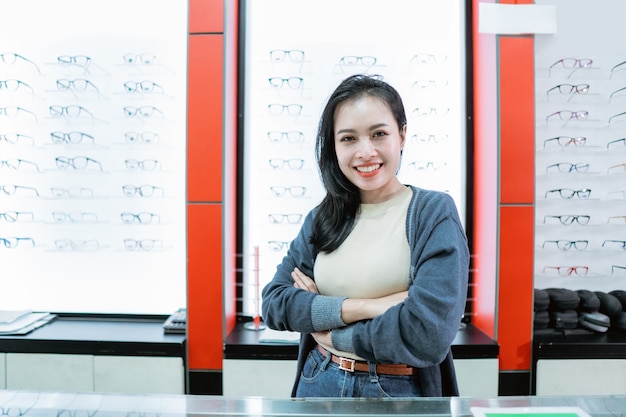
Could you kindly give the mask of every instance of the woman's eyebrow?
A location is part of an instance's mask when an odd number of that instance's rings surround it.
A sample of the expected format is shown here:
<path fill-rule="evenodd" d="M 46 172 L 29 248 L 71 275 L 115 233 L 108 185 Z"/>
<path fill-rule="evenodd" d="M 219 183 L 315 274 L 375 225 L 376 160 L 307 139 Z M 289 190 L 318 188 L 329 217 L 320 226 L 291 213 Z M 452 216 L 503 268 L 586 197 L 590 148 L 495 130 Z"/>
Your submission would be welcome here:
<path fill-rule="evenodd" d="M 375 130 L 382 127 L 388 127 L 389 125 L 385 123 L 378 123 L 369 127 L 369 130 Z M 336 132 L 335 134 L 349 133 L 353 133 L 356 132 L 356 129 L 345 128 L 347 129 L 342 129 Z"/>

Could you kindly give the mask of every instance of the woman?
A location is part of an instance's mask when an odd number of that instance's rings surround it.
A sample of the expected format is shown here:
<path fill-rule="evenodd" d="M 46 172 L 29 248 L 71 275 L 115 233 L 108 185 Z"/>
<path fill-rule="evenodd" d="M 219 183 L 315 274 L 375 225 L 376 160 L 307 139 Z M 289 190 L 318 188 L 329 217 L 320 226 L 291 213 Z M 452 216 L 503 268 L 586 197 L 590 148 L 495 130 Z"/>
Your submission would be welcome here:
<path fill-rule="evenodd" d="M 273 279 L 263 290 L 262 317 L 269 328 L 301 332 L 297 372 L 292 397 L 401 397 L 458 395 L 450 348 L 463 313 L 467 289 L 469 254 L 466 239 L 453 199 L 444 193 L 403 185 L 397 177 L 407 130 L 404 106 L 396 90 L 376 76 L 354 75 L 344 80 L 331 95 L 323 111 L 318 129 L 316 156 L 326 194 L 322 202 L 308 214 L 302 228 L 279 266 Z"/>

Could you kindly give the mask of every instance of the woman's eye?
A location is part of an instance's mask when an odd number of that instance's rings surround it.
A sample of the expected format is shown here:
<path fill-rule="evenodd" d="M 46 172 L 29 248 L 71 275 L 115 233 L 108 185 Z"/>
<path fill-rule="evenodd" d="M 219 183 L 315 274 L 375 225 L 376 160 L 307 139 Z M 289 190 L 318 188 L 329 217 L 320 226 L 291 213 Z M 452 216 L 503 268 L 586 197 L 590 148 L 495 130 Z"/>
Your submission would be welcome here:
<path fill-rule="evenodd" d="M 373 137 L 382 137 L 387 135 L 387 133 L 383 131 L 379 131 L 374 133 Z"/>
<path fill-rule="evenodd" d="M 354 140 L 354 137 L 350 136 L 345 136 L 341 138 L 340 139 L 341 142 L 345 142 Z"/>

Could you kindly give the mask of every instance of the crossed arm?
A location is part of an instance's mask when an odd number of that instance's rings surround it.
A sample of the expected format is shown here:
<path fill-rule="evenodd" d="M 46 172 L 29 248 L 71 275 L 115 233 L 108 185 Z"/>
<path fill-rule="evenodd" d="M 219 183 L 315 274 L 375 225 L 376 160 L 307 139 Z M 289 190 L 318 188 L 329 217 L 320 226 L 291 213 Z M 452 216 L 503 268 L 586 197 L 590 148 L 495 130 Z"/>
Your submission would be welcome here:
<path fill-rule="evenodd" d="M 353 323 L 358 321 L 371 319 L 382 314 L 392 307 L 404 301 L 408 295 L 408 291 L 403 291 L 382 297 L 369 299 L 346 298 L 342 303 L 341 314 L 342 320 L 347 324 Z M 290 274 L 294 281 L 294 287 L 313 293 L 320 293 L 314 281 L 297 268 Z M 311 333 L 315 340 L 328 346 L 332 346 L 330 330 L 326 331 Z"/>

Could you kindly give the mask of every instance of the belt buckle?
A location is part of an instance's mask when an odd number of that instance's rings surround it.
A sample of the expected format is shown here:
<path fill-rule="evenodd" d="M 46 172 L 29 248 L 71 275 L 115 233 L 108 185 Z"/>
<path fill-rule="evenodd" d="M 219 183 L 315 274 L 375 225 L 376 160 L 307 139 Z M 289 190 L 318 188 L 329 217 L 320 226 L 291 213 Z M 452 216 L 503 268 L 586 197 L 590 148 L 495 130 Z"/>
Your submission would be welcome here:
<path fill-rule="evenodd" d="M 350 372 L 354 372 L 355 370 L 355 360 L 349 358 L 339 357 L 340 360 L 339 367 L 340 370 L 344 370 Z"/>

